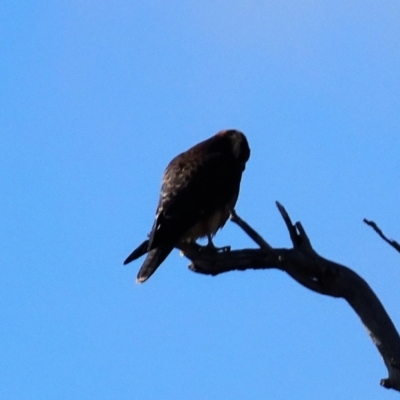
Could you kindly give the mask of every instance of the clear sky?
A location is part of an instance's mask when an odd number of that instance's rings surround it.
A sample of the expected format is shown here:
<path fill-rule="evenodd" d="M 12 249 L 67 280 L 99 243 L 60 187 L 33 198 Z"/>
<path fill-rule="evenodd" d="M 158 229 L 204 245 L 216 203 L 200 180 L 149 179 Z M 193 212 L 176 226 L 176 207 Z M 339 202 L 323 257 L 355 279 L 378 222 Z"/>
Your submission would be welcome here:
<path fill-rule="evenodd" d="M 124 258 L 145 238 L 152 225 L 163 170 L 173 156 L 226 127 L 245 131 L 253 152 L 243 178 L 237 212 L 274 246 L 290 248 L 290 241 L 274 202 L 280 200 L 294 219 L 302 221 L 318 253 L 353 268 L 370 283 L 394 321 L 400 328 L 400 256 L 361 221 L 365 217 L 375 220 L 388 235 L 400 241 L 400 1 L 250 1 L 223 0 L 203 1 L 4 1 L 0 8 L 0 194 L 0 318 L 0 399 L 141 399 L 193 400 L 246 399 L 396 399 L 399 394 L 379 387 L 379 380 L 387 376 L 384 364 L 357 316 L 344 301 L 311 293 L 280 271 L 231 272 L 214 278 L 197 275 L 187 270 L 188 261 L 175 251 L 150 280 L 141 286 L 133 283 L 141 261 L 122 266 Z M 215 238 L 216 245 L 231 245 L 236 249 L 256 246 L 230 222 Z"/>

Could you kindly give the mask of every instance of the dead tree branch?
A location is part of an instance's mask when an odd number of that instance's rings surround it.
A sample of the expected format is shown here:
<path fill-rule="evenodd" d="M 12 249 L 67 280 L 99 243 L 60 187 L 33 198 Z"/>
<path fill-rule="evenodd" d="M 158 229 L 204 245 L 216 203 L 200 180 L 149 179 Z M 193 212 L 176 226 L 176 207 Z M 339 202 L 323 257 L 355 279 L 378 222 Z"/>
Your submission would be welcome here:
<path fill-rule="evenodd" d="M 386 242 L 393 247 L 399 252 L 400 252 L 400 244 L 394 240 L 391 240 L 386 237 L 381 230 L 374 221 L 368 220 L 364 218 L 363 222 L 372 227 L 375 232 Z"/>
<path fill-rule="evenodd" d="M 197 245 L 181 245 L 180 248 L 186 257 L 191 260 L 190 269 L 195 272 L 214 276 L 226 272 L 237 270 L 276 268 L 287 273 L 299 283 L 309 289 L 321 294 L 345 299 L 357 314 L 366 328 L 383 359 L 388 371 L 388 378 L 380 380 L 382 386 L 400 391 L 400 337 L 392 321 L 378 298 L 364 279 L 347 267 L 326 259 L 317 254 L 313 248 L 304 228 L 300 222 L 293 224 L 288 214 L 282 205 L 277 203 L 278 208 L 289 232 L 293 247 L 289 249 L 272 247 L 252 228 L 233 211 L 231 217 L 232 221 L 239 225 L 260 248 L 256 249 L 247 249 L 224 252 L 213 252 Z"/>

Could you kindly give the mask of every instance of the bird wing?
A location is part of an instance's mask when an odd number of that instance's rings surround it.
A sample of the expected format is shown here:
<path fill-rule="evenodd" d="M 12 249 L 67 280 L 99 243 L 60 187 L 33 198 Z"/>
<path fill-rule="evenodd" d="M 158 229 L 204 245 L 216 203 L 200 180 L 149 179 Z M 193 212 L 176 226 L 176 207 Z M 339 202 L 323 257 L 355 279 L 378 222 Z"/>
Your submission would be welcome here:
<path fill-rule="evenodd" d="M 204 152 L 188 152 L 181 154 L 172 160 L 166 169 L 163 178 L 159 204 L 157 208 L 156 219 L 150 234 L 148 251 L 160 245 L 169 244 L 176 244 L 185 233 L 200 220 L 207 217 L 234 200 L 235 203 L 238 194 L 242 172 L 242 168 L 232 156 L 219 152 L 210 153 Z"/>

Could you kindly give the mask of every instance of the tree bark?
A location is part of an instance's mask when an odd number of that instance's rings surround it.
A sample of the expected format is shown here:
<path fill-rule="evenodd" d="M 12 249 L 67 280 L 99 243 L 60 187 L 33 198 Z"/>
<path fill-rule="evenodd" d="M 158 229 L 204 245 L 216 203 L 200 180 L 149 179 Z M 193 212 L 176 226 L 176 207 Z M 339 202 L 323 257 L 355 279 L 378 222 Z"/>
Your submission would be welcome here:
<path fill-rule="evenodd" d="M 287 273 L 299 283 L 309 289 L 321 294 L 345 299 L 357 314 L 366 328 L 383 359 L 388 371 L 388 378 L 382 379 L 379 383 L 384 387 L 400 391 L 400 337 L 394 325 L 382 304 L 365 280 L 352 270 L 347 267 L 326 259 L 316 253 L 300 221 L 293 224 L 283 205 L 276 203 L 289 232 L 293 247 L 289 249 L 283 248 L 273 248 L 255 231 L 232 210 L 231 220 L 240 226 L 258 245 L 260 249 L 251 249 L 217 252 L 195 244 L 182 244 L 178 247 L 191 262 L 189 268 L 195 272 L 214 276 L 226 272 L 237 270 L 276 268 Z"/>

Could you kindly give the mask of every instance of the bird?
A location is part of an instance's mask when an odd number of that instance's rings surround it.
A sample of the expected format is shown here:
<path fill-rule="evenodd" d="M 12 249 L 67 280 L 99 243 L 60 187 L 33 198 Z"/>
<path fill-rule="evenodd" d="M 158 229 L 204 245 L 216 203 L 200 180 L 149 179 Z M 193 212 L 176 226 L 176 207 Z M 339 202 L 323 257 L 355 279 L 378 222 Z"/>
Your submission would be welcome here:
<path fill-rule="evenodd" d="M 218 230 L 224 226 L 236 204 L 239 194 L 241 180 L 243 171 L 250 156 L 250 148 L 246 137 L 241 131 L 234 129 L 226 129 L 199 143 L 172 159 L 166 168 L 163 175 L 159 200 L 153 225 L 147 239 L 142 242 L 124 261 L 124 266 L 147 253 L 147 255 L 137 275 L 136 283 L 143 283 L 152 275 L 177 245 L 181 243 L 194 243 L 198 239 L 207 237 L 208 243 L 206 247 L 218 250 L 211 240 Z"/>

